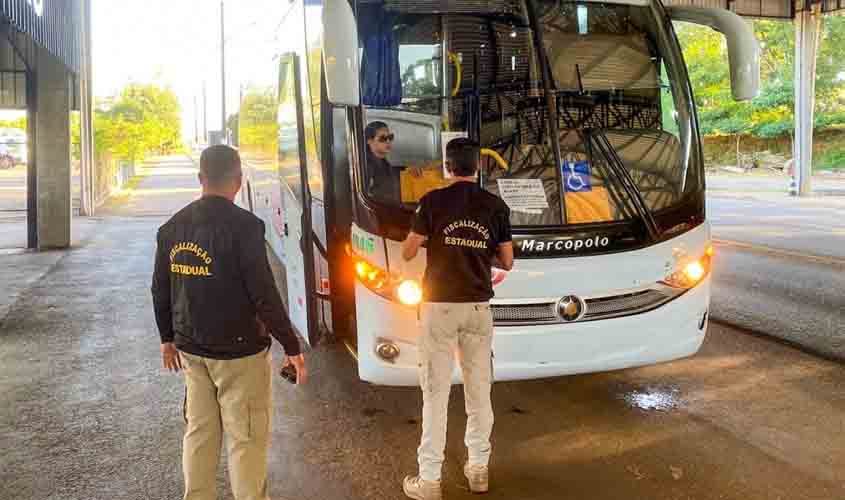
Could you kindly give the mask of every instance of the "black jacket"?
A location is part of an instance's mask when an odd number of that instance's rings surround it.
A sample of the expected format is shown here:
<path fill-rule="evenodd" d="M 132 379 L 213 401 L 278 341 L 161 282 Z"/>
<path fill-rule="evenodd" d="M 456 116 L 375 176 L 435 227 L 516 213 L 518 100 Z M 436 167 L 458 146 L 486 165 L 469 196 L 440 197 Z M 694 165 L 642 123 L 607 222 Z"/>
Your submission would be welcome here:
<path fill-rule="evenodd" d="M 190 354 L 217 359 L 233 359 L 256 354 L 269 347 L 271 342 L 261 322 L 282 345 L 287 355 L 299 355 L 299 343 L 285 310 L 271 271 L 266 251 L 264 222 L 223 197 L 209 196 L 197 200 L 180 211 L 159 229 L 152 290 L 156 319 L 162 342 L 174 342 L 178 349 Z"/>

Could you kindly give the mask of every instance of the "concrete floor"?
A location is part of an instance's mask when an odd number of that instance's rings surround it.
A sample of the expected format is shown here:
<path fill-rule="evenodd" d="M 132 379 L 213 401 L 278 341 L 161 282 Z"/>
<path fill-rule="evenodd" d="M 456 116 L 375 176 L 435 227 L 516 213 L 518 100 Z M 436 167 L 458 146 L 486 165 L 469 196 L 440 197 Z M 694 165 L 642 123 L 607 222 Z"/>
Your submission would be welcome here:
<path fill-rule="evenodd" d="M 845 369 L 783 345 L 712 323 L 702 352 L 690 359 L 642 369 L 528 382 L 497 384 L 494 389 L 495 418 L 492 499 L 784 499 L 845 499 Z M 181 496 L 180 457 L 184 385 L 180 377 L 162 372 L 149 292 L 155 231 L 164 218 L 156 215 L 195 196 L 189 185 L 195 173 L 187 164 L 175 162 L 150 173 L 126 204 L 109 207 L 84 245 L 45 261 L 44 254 L 0 255 L 3 269 L 29 269 L 25 282 L 0 317 L 0 450 L 0 499 L 175 499 Z M 274 429 L 269 490 L 275 499 L 399 499 L 401 476 L 414 471 L 421 399 L 417 390 L 374 387 L 357 381 L 354 362 L 338 344 L 328 344 L 307 355 L 313 375 L 308 386 L 297 388 L 276 380 Z M 461 480 L 463 415 L 461 389 L 453 391 L 445 480 L 447 499 L 472 498 Z M 222 498 L 230 498 L 222 464 L 218 481 Z M 133 217 L 124 207 L 130 202 L 143 217 Z"/>

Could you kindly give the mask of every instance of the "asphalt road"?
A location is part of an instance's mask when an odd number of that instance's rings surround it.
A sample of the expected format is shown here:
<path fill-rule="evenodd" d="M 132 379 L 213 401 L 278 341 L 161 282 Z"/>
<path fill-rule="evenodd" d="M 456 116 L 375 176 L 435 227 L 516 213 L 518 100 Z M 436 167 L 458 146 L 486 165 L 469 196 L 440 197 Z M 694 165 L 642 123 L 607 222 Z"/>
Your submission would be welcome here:
<path fill-rule="evenodd" d="M 16 211 L 22 211 L 26 210 L 26 165 L 18 165 L 10 169 L 0 170 L 0 216 L 3 212 Z M 72 175 L 71 186 L 75 205 L 78 199 L 79 187 L 79 175 L 76 173 Z"/>
<path fill-rule="evenodd" d="M 757 173 L 751 174 L 737 174 L 722 172 L 707 175 L 707 189 L 711 192 L 752 192 L 761 193 L 765 192 L 785 194 L 788 190 L 790 183 L 790 179 L 787 175 L 774 173 L 764 174 Z M 845 195 L 845 172 L 841 171 L 836 173 L 824 175 L 818 174 L 811 177 L 811 189 L 818 195 L 830 195 L 841 196 Z"/>
<path fill-rule="evenodd" d="M 26 226 L 27 190 L 26 165 L 19 165 L 10 169 L 0 170 L 0 251 L 25 247 L 27 239 Z M 71 181 L 72 196 L 74 208 L 78 207 L 79 175 L 73 175 Z"/>
<path fill-rule="evenodd" d="M 717 245 L 712 302 L 712 317 L 743 328 L 765 333 L 831 358 L 845 360 L 845 216 L 845 198 L 797 199 L 779 195 L 741 194 L 711 194 L 708 199 L 708 213 Z"/>
<path fill-rule="evenodd" d="M 799 254 L 827 256 L 845 259 L 845 197 L 799 198 L 790 197 L 784 194 L 766 193 L 717 193 L 708 195 L 707 214 L 713 227 L 714 238 L 753 244 L 757 247 L 766 247 Z"/>
<path fill-rule="evenodd" d="M 635 370 L 495 385 L 494 398 L 496 418 L 490 499 L 792 500 L 845 498 L 845 370 L 841 364 L 820 359 L 762 337 L 714 322 L 700 354 L 686 360 Z M 0 281 L 18 283 L 6 305 L 0 308 L 0 459 L 0 499 L 173 499 L 181 496 L 180 457 L 184 384 L 179 376 L 162 373 L 149 293 L 155 230 L 163 220 L 162 212 L 194 198 L 190 185 L 196 174 L 184 160 L 150 169 L 133 196 L 107 207 L 76 248 L 68 252 L 0 254 Z M 414 471 L 421 399 L 418 390 L 375 387 L 357 381 L 354 362 L 339 344 L 327 344 L 308 354 L 312 375 L 309 385 L 298 389 L 276 379 L 274 428 L 269 491 L 275 499 L 399 499 L 401 476 Z M 461 480 L 463 404 L 459 387 L 452 394 L 445 480 L 447 499 L 472 499 Z M 218 479 L 222 498 L 230 499 L 223 464 Z M 721 249 L 719 266 L 756 255 L 729 256 Z"/>
<path fill-rule="evenodd" d="M 11 169 L 0 170 L 0 212 L 5 211 L 17 211 L 26 209 L 26 170 L 25 166 L 18 166 Z"/>

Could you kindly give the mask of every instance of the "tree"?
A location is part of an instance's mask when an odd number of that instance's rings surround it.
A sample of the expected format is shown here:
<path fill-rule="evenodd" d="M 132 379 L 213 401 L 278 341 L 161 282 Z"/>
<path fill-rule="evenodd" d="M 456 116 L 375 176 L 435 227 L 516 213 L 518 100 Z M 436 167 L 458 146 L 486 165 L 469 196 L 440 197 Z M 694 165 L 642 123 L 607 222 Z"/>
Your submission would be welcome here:
<path fill-rule="evenodd" d="M 95 112 L 95 146 L 98 151 L 107 151 L 119 158 L 138 161 L 148 154 L 170 154 L 182 148 L 180 108 L 176 94 L 170 88 L 162 88 L 154 84 L 129 84 L 122 92 L 120 96 L 108 110 Z"/>
<path fill-rule="evenodd" d="M 757 19 L 754 23 L 754 30 L 761 44 L 761 92 L 757 98 L 749 102 L 734 102 L 730 93 L 730 80 L 726 45 L 722 35 L 706 27 L 678 23 L 677 30 L 688 68 L 699 112 L 702 133 L 706 135 L 752 135 L 758 137 L 777 137 L 792 133 L 794 129 L 794 45 L 795 29 L 792 23 Z M 845 18 L 833 16 L 826 18 L 819 55 L 817 59 L 815 128 L 819 130 L 838 125 L 845 125 Z"/>
<path fill-rule="evenodd" d="M 262 156 L 275 154 L 279 127 L 277 120 L 278 103 L 274 87 L 249 87 L 244 95 L 238 116 L 238 135 L 239 147 L 246 152 L 253 152 Z"/>

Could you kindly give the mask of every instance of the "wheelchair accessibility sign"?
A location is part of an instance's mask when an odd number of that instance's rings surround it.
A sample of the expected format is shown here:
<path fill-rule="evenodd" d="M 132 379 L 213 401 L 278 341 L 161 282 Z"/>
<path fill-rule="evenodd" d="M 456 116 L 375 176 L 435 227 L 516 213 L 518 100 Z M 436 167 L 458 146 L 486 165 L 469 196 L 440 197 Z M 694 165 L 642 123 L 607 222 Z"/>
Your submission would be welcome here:
<path fill-rule="evenodd" d="M 591 167 L 589 161 L 582 160 L 580 161 L 564 161 L 562 165 L 562 179 L 565 188 L 565 192 L 592 192 L 591 179 Z"/>

